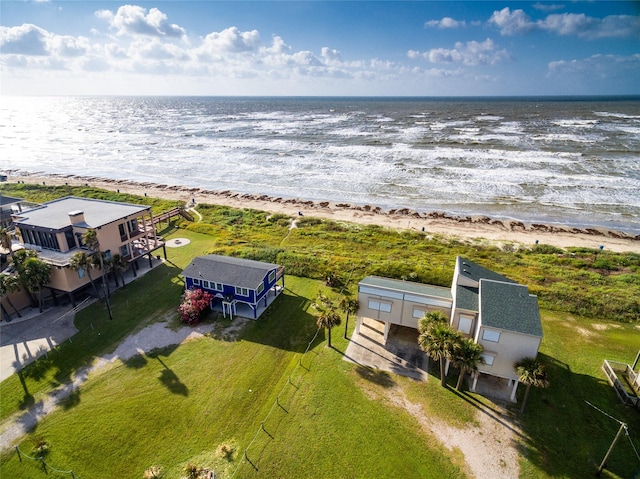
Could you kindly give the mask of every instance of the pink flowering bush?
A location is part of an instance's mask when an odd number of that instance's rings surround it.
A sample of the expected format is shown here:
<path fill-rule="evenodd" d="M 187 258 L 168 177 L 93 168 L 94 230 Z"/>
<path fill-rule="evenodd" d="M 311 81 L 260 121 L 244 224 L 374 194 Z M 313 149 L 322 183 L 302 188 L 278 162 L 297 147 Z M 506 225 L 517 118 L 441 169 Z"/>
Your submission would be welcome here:
<path fill-rule="evenodd" d="M 206 292 L 201 289 L 189 289 L 183 294 L 181 303 L 178 309 L 181 321 L 191 325 L 196 324 L 200 319 L 204 311 L 209 308 L 210 302 L 213 297 L 210 293 Z"/>

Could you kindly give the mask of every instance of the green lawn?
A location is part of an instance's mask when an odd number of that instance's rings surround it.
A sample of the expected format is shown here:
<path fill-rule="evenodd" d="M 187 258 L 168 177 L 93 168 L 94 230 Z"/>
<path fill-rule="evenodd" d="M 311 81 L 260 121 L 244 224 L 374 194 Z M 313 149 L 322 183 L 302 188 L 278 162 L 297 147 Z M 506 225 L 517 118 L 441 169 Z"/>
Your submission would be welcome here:
<path fill-rule="evenodd" d="M 322 332 L 304 356 L 305 348 L 316 332 L 315 319 L 309 310 L 310 302 L 322 287 L 317 281 L 287 277 L 287 290 L 259 322 L 250 323 L 237 340 L 230 341 L 211 336 L 134 358 L 93 376 L 62 408 L 43 419 L 34 432 L 21 442 L 20 448 L 29 454 L 36 438 L 42 437 L 52 446 L 46 461 L 58 468 L 71 469 L 80 478 L 141 477 L 146 467 L 161 464 L 169 477 L 181 477 L 182 468 L 190 462 L 216 469 L 220 477 L 229 477 L 238 468 L 236 477 L 352 477 L 463 477 L 458 466 L 454 465 L 440 445 L 424 433 L 408 414 L 369 398 L 360 387 L 353 365 L 342 360 L 343 339 L 336 337 L 336 348 L 327 348 Z M 33 478 L 44 474 L 37 463 L 28 461 L 20 463 L 14 451 L 2 456 L 2 477 Z M 222 443 L 235 447 L 234 460 L 228 461 L 215 454 Z M 245 460 L 242 452 L 254 440 Z M 128 294 L 135 293 L 133 283 Z M 172 283 L 169 277 L 161 281 Z"/>

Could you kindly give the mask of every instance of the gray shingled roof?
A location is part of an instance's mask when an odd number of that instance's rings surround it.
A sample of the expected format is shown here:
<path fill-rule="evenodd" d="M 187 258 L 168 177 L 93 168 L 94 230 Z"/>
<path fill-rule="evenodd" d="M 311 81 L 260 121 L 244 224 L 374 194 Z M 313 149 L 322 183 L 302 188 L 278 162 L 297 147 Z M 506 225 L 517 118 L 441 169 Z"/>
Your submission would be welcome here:
<path fill-rule="evenodd" d="M 432 285 L 386 278 L 375 276 L 367 276 L 361 280 L 359 284 L 399 291 L 435 297 L 445 298 L 450 300 L 452 298 L 450 289 Z"/>
<path fill-rule="evenodd" d="M 497 281 L 513 283 L 517 283 L 515 281 L 477 264 L 465 258 L 458 256 L 456 260 L 458 268 L 460 274 L 478 283 L 482 278 Z"/>
<path fill-rule="evenodd" d="M 15 222 L 20 225 L 36 226 L 58 230 L 70 225 L 69 212 L 83 211 L 85 222 L 82 226 L 90 228 L 96 228 L 113 222 L 128 216 L 144 212 L 151 208 L 147 206 L 70 196 L 45 203 L 39 207 L 21 212 L 16 215 L 20 218 Z"/>
<path fill-rule="evenodd" d="M 280 267 L 279 265 L 240 258 L 212 254 L 204 256 L 196 257 L 192 261 L 182 273 L 183 277 L 198 278 L 208 281 L 223 283 L 223 284 L 255 290 L 269 272 Z"/>
<path fill-rule="evenodd" d="M 467 286 L 457 285 L 456 290 L 456 307 L 462 309 L 470 311 L 479 311 L 478 299 L 479 295 L 478 292 L 478 288 L 471 287 Z"/>
<path fill-rule="evenodd" d="M 499 282 L 484 279 L 480 280 L 480 312 L 482 324 L 489 327 L 541 337 L 543 336 L 537 297 L 529 294 L 527 286 L 511 283 Z"/>

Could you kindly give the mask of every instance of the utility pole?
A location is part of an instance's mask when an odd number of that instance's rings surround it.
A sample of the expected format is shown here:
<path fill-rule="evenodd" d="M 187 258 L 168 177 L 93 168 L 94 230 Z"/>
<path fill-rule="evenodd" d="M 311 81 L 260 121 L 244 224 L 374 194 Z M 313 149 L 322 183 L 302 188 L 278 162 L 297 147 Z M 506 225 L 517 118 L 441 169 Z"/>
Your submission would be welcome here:
<path fill-rule="evenodd" d="M 624 431 L 628 436 L 628 431 L 627 424 L 619 420 L 585 400 L 586 404 L 592 407 L 604 415 L 617 422 L 621 425 L 609 448 L 600 464 L 598 469 L 595 476 L 599 478 L 606 464 L 606 462 L 613 451 L 617 443 L 622 436 Z M 631 442 L 632 446 L 635 452 L 635 447 Z"/>
<path fill-rule="evenodd" d="M 606 462 L 613 450 L 618 441 L 622 435 L 623 431 L 627 431 L 627 426 L 624 422 L 620 422 L 620 427 L 608 450 L 603 459 L 600 465 L 596 474 L 597 477 L 600 477 L 601 473 L 605 466 Z"/>

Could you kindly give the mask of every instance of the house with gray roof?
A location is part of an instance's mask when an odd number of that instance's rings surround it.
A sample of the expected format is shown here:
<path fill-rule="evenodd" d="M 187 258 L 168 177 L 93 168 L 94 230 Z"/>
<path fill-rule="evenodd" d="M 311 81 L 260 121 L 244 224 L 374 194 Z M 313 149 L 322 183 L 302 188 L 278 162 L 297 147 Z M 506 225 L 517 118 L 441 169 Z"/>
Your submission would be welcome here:
<path fill-rule="evenodd" d="M 181 274 L 185 279 L 185 289 L 198 288 L 212 294 L 211 308 L 220 310 L 224 315 L 248 317 L 256 320 L 268 306 L 284 289 L 284 267 L 275 264 L 240 258 L 212 254 L 194 258 Z"/>
<path fill-rule="evenodd" d="M 369 276 L 359 282 L 359 315 L 356 330 L 358 334 L 362 318 L 370 318 L 384 323 L 384 341 L 386 342 L 390 326 L 395 325 L 418 329 L 418 320 L 431 311 L 441 311 L 449 318 L 451 327 L 484 347 L 483 364 L 478 364 L 478 371 L 474 374 L 472 390 L 476 389 L 479 380 L 484 374 L 507 382 L 511 401 L 515 400 L 518 382 L 518 375 L 513 365 L 524 357 L 536 357 L 543 335 L 537 297 L 530 294 L 527 287 L 462 257 L 457 257 L 451 288 L 447 288 Z"/>

